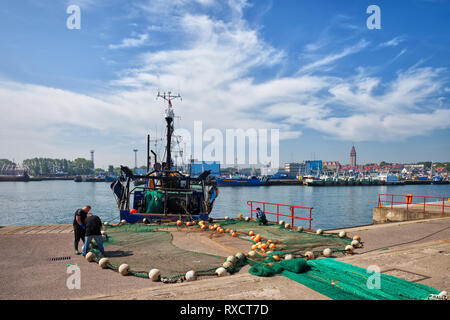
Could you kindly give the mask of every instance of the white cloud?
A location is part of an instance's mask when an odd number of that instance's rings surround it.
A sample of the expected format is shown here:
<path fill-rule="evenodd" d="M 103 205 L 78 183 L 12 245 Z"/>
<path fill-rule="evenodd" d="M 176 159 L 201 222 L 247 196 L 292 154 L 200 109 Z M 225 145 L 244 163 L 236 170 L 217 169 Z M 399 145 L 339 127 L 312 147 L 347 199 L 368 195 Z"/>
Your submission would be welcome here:
<path fill-rule="evenodd" d="M 307 64 L 300 68 L 299 72 L 309 72 L 330 64 L 349 55 L 354 54 L 358 52 L 367 47 L 369 43 L 365 40 L 361 40 L 355 45 L 348 47 L 344 48 L 340 53 L 330 54 L 311 63 Z M 315 47 L 309 47 L 309 50 L 314 49 L 318 49 Z"/>
<path fill-rule="evenodd" d="M 381 42 L 380 47 L 393 47 L 398 46 L 401 42 L 405 41 L 405 37 L 401 36 L 397 36 L 390 40 L 382 43 Z"/>
<path fill-rule="evenodd" d="M 142 34 L 135 38 L 126 38 L 122 40 L 120 44 L 116 45 L 110 44 L 109 47 L 111 49 L 121 49 L 133 47 L 139 47 L 145 44 L 148 38 L 148 34 Z"/>

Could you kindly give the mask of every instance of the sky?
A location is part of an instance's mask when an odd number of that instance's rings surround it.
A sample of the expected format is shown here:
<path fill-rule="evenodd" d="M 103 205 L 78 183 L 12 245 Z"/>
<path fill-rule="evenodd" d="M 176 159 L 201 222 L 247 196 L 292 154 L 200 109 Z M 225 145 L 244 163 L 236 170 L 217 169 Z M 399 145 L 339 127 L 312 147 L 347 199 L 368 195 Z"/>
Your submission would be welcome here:
<path fill-rule="evenodd" d="M 134 148 L 138 149 L 138 165 L 145 165 L 146 134 L 159 138 L 163 133 L 164 101 L 155 99 L 159 90 L 182 94 L 183 101 L 175 101 L 176 127 L 192 130 L 195 121 L 202 121 L 204 129 L 280 129 L 280 163 L 313 160 L 349 162 L 350 148 L 355 145 L 359 163 L 387 162 L 450 161 L 450 86 L 449 82 L 450 52 L 450 1 L 442 0 L 375 1 L 353 0 L 330 1 L 220 0 L 59 0 L 5 0 L 0 3 L 0 109 L 2 120 L 0 128 L 0 157 L 18 161 L 33 157 L 67 158 L 90 157 L 90 150 L 95 150 L 96 167 L 134 165 Z M 380 9 L 380 29 L 369 29 L 367 8 L 375 3 Z M 68 29 L 69 5 L 80 7 L 80 29 Z"/>

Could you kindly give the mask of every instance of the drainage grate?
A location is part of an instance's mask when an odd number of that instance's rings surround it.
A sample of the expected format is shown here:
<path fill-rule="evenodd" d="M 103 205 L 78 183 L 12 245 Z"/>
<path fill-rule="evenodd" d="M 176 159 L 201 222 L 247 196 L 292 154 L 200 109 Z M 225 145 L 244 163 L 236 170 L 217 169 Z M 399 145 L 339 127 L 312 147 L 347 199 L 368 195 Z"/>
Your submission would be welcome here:
<path fill-rule="evenodd" d="M 67 256 L 63 257 L 56 257 L 50 258 L 50 261 L 61 261 L 70 260 L 71 258 L 70 256 Z"/>

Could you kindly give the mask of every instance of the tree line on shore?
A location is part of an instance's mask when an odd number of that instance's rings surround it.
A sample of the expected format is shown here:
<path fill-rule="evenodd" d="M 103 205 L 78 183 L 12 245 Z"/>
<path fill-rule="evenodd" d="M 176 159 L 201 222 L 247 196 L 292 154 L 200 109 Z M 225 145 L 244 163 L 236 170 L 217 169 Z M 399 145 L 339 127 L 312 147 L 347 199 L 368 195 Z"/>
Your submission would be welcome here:
<path fill-rule="evenodd" d="M 33 176 L 47 176 L 66 175 L 70 176 L 81 175 L 88 175 L 93 173 L 94 171 L 92 167 L 92 161 L 82 158 L 77 158 L 73 160 L 62 159 L 40 158 L 33 158 L 31 159 L 25 159 L 22 163 L 23 167 L 29 170 L 29 174 Z M 17 164 L 7 159 L 0 159 L 0 169 L 6 166 L 17 166 Z"/>

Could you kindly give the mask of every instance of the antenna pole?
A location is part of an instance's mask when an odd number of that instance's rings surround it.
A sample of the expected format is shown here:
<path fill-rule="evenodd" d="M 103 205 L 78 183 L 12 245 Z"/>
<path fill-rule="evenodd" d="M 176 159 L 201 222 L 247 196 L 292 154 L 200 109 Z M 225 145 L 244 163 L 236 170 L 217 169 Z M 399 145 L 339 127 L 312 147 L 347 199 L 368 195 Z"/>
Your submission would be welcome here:
<path fill-rule="evenodd" d="M 181 101 L 182 99 L 180 95 L 181 94 L 174 95 L 169 91 L 168 93 L 164 92 L 162 95 L 159 91 L 156 99 L 161 98 L 165 100 L 166 100 L 168 104 L 168 108 L 166 109 L 166 113 L 165 118 L 167 125 L 167 132 L 166 157 L 166 161 L 165 168 L 166 172 L 171 170 L 171 140 L 174 129 L 173 127 L 174 113 L 172 106 L 172 100 L 179 98 Z"/>

